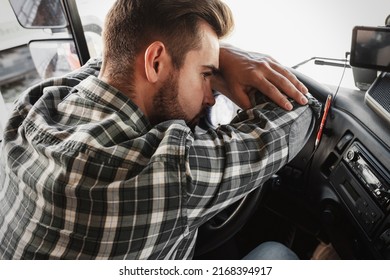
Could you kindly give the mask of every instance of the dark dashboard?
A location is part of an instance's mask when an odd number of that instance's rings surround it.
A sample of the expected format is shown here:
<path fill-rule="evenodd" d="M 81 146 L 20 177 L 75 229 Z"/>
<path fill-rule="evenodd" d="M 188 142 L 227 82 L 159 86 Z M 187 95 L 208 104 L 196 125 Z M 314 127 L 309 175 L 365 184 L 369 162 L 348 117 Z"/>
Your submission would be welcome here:
<path fill-rule="evenodd" d="M 296 215 L 292 219 L 322 240 L 331 243 L 342 259 L 390 259 L 390 251 L 390 126 L 388 121 L 382 116 L 373 110 L 365 101 L 366 92 L 359 90 L 322 85 L 297 72 L 297 76 L 306 84 L 313 95 L 324 103 L 328 94 L 337 93 L 329 113 L 321 142 L 317 150 L 313 153 L 315 137 L 314 133 L 306 146 L 294 160 L 281 173 L 285 183 L 289 185 L 293 182 L 299 182 L 288 189 L 295 193 L 299 189 L 307 208 L 312 215 L 313 219 L 308 221 Z M 387 90 L 390 100 L 390 86 Z"/>

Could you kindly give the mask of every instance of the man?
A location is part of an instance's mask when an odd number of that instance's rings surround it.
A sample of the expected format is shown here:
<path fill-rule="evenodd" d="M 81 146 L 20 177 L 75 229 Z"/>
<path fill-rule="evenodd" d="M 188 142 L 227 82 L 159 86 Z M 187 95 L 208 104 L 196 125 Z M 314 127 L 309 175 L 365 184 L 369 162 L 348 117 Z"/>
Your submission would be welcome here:
<path fill-rule="evenodd" d="M 220 0 L 126 0 L 118 0 L 108 14 L 105 27 L 103 65 L 95 59 L 78 71 L 59 79 L 46 81 L 27 91 L 13 113 L 6 127 L 0 174 L 0 257 L 6 259 L 192 259 L 198 228 L 214 215 L 260 186 L 296 154 L 303 145 L 303 135 L 307 133 L 312 119 L 312 109 L 289 100 L 273 85 L 282 80 L 280 88 L 303 104 L 307 103 L 304 87 L 290 74 L 270 59 L 265 63 L 256 63 L 247 56 L 228 46 L 220 49 L 219 40 L 232 29 L 232 17 L 229 9 Z M 212 89 L 218 90 L 233 100 L 244 109 L 231 124 L 198 134 L 194 129 L 207 108 L 215 103 Z M 257 88 L 266 90 L 285 110 L 268 101 L 251 87 L 262 79 Z M 250 69 L 265 66 L 266 70 Z M 238 70 L 231 70 L 233 64 Z"/>

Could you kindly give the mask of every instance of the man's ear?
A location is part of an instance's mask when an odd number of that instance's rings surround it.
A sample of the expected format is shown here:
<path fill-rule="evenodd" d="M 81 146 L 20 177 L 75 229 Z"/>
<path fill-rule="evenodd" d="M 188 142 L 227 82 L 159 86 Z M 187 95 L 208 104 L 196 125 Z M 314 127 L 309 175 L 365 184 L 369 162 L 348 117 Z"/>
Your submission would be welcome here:
<path fill-rule="evenodd" d="M 145 52 L 145 71 L 147 80 L 152 83 L 156 83 L 161 77 L 162 71 L 166 66 L 167 60 L 167 54 L 165 46 L 162 42 L 156 41 L 149 45 Z"/>

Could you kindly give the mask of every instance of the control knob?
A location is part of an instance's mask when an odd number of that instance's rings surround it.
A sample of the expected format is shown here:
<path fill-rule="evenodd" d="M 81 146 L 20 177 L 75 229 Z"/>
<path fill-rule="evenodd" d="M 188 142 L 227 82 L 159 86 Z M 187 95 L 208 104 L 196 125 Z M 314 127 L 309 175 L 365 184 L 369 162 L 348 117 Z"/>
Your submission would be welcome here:
<path fill-rule="evenodd" d="M 348 150 L 346 155 L 346 159 L 349 161 L 353 161 L 353 162 L 358 160 L 359 158 L 359 154 L 358 152 L 351 149 L 352 150 Z"/>

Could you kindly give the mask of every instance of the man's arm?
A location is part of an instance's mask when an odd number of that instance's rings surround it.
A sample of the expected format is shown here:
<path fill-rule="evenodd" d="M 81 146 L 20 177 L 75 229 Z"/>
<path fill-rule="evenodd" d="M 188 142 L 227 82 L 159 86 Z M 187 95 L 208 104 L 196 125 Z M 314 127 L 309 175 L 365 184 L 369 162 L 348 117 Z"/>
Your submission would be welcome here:
<path fill-rule="evenodd" d="M 242 111 L 227 125 L 221 125 L 215 130 L 210 129 L 205 133 L 195 133 L 192 140 L 189 144 L 189 155 L 187 167 L 187 194 L 188 198 L 187 203 L 189 218 L 193 219 L 194 225 L 210 217 L 244 196 L 254 189 L 261 186 L 274 174 L 288 162 L 292 160 L 305 144 L 314 127 L 315 119 L 318 115 L 322 105 L 309 94 L 307 94 L 308 104 L 303 106 L 290 99 L 294 109 L 287 111 L 281 108 L 262 94 L 251 94 L 252 109 Z"/>
<path fill-rule="evenodd" d="M 306 87 L 289 71 L 271 57 L 257 53 L 246 52 L 230 45 L 225 44 L 221 44 L 220 51 L 220 75 L 216 76 L 213 82 L 213 88 L 226 96 L 243 109 L 248 109 L 252 107 L 248 95 L 255 91 L 260 91 L 278 105 L 286 110 L 291 110 L 292 106 L 287 97 L 291 98 L 300 104 L 304 106 L 307 102 L 305 95 L 308 91 Z"/>

